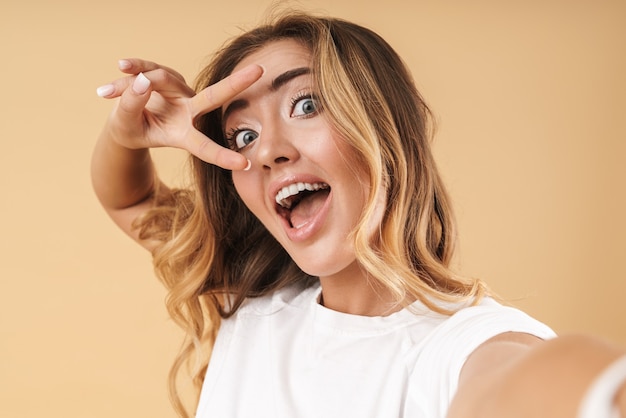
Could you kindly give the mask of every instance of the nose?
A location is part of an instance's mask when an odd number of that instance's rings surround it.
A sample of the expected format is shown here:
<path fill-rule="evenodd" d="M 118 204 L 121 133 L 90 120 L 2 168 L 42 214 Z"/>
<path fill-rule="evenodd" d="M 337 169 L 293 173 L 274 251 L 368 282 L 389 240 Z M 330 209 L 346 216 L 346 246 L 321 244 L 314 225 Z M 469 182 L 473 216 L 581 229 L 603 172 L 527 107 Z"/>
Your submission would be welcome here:
<path fill-rule="evenodd" d="M 297 148 L 294 143 L 294 137 L 289 129 L 281 124 L 278 120 L 270 123 L 265 123 L 257 140 L 258 142 L 256 156 L 257 162 L 261 164 L 264 168 L 269 169 L 275 168 L 288 163 L 296 161 L 299 157 L 299 153 Z"/>

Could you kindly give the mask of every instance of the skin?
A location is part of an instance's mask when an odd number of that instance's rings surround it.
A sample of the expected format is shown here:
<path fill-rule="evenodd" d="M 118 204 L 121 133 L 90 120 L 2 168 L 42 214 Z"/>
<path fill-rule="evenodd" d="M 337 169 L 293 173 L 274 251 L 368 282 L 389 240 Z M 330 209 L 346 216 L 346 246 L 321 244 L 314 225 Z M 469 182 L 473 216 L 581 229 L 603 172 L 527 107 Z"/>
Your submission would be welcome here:
<path fill-rule="evenodd" d="M 289 40 L 268 45 L 243 61 L 233 75 L 197 94 L 188 87 L 182 76 L 169 68 L 138 59 L 125 60 L 120 69 L 128 75 L 105 86 L 103 98 L 120 98 L 97 141 L 92 160 L 92 178 L 94 189 L 104 208 L 122 229 L 146 248 L 153 249 L 153 243 L 140 240 L 131 226 L 134 220 L 151 206 L 155 188 L 160 185 L 162 194 L 168 189 L 160 183 L 149 155 L 149 148 L 166 146 L 184 149 L 210 163 L 232 170 L 237 190 L 248 206 L 280 241 L 304 270 L 321 276 L 325 306 L 339 311 L 363 315 L 384 315 L 393 311 L 384 292 L 366 285 L 367 276 L 357 264 L 346 234 L 356 221 L 369 187 L 366 183 L 353 183 L 364 176 L 349 170 L 344 158 L 349 152 L 321 114 L 306 118 L 294 117 L 290 101 L 292 92 L 309 88 L 306 77 L 268 95 L 268 83 L 284 70 L 308 65 L 308 52 Z M 575 417 L 578 403 L 590 382 L 609 364 L 624 353 L 624 349 L 588 336 L 567 336 L 545 342 L 527 334 L 505 333 L 495 337 L 478 347 L 467 360 L 460 376 L 458 391 L 450 407 L 448 418 L 553 417 Z M 334 216 L 306 239 L 293 243 L 277 220 L 269 190 L 277 180 L 294 174 L 314 175 L 331 184 L 332 199 L 328 211 Z M 242 98 L 250 103 L 241 114 L 232 113 L 227 123 L 258 129 L 257 143 L 238 152 L 222 148 L 193 128 L 193 118 Z M 626 383 L 615 397 L 622 415 L 626 417 Z"/>
<path fill-rule="evenodd" d="M 272 81 L 292 70 L 310 67 L 311 57 L 307 49 L 292 40 L 282 40 L 270 44 L 242 60 L 235 70 L 254 64 L 262 65 L 266 71 L 258 82 L 225 104 L 225 109 L 235 102 L 240 106 L 228 115 L 224 123 L 226 132 L 236 130 L 241 135 L 252 133 L 259 136 L 239 151 L 251 161 L 251 170 L 233 172 L 233 180 L 237 190 L 245 204 L 287 251 L 301 269 L 310 274 L 320 277 L 324 304 L 331 309 L 354 314 L 367 315 L 380 314 L 397 308 L 389 296 L 368 284 L 366 272 L 358 266 L 349 236 L 359 220 L 369 192 L 369 184 L 363 168 L 356 168 L 350 157 L 351 151 L 332 128 L 321 109 L 308 113 L 302 113 L 301 106 L 314 105 L 314 100 L 307 98 L 311 94 L 312 80 L 311 74 L 300 74 L 276 89 L 272 88 Z M 322 219 L 298 229 L 289 227 L 276 210 L 275 188 L 292 183 L 296 180 L 323 182 L 331 186 Z"/>
<path fill-rule="evenodd" d="M 624 349 L 609 342 L 587 335 L 567 335 L 545 342 L 533 341 L 533 337 L 522 334 L 508 333 L 493 338 L 482 345 L 470 356 L 465 365 L 459 383 L 459 388 L 448 413 L 448 418 L 488 418 L 505 417 L 509 418 L 552 417 L 569 418 L 577 416 L 578 406 L 591 382 L 611 363 L 624 354 Z M 622 416 L 626 416 L 626 380 L 613 398 Z"/>
<path fill-rule="evenodd" d="M 223 103 L 255 82 L 262 75 L 262 68 L 257 66 L 248 67 L 213 85 L 196 94 L 186 83 L 182 76 L 169 68 L 147 61 L 136 59 L 120 60 L 120 69 L 130 75 L 98 88 L 107 92 L 103 97 L 110 99 L 119 98 L 97 141 L 92 158 L 91 169 L 94 190 L 102 205 L 113 220 L 121 229 L 147 249 L 152 250 L 155 243 L 140 240 L 132 226 L 133 221 L 153 205 L 153 191 L 159 186 L 161 193 L 167 193 L 167 187 L 159 181 L 149 154 L 149 147 L 173 147 L 183 149 L 207 162 L 227 169 L 240 170 L 248 166 L 248 161 L 241 155 L 218 145 L 193 127 L 193 121 L 197 116 L 220 107 Z"/>

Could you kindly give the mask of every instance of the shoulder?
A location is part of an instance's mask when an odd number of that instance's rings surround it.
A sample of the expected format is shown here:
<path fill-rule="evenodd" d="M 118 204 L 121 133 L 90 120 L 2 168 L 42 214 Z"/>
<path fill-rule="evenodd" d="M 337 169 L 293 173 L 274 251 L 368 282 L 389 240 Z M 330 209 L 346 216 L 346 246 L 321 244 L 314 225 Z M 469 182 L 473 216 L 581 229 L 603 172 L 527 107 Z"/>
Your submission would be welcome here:
<path fill-rule="evenodd" d="M 428 351 L 430 346 L 462 346 L 459 350 L 467 356 L 482 344 L 495 336 L 509 332 L 530 334 L 543 339 L 553 337 L 554 333 L 549 327 L 517 308 L 502 305 L 490 297 L 484 297 L 478 305 L 457 308 L 453 315 L 439 319 L 436 325 L 423 343 L 423 349 Z"/>
<path fill-rule="evenodd" d="M 502 305 L 491 298 L 486 297 L 476 306 L 462 307 L 449 317 L 438 318 L 432 329 L 420 343 L 415 355 L 411 376 L 411 390 L 419 393 L 422 398 L 431 400 L 432 416 L 445 416 L 448 407 L 457 390 L 462 371 L 467 361 L 480 346 L 496 349 L 509 344 L 518 348 L 533 342 L 554 337 L 554 332 L 544 324 L 518 309 Z M 479 359 L 488 352 L 481 349 Z M 488 345 L 494 343 L 493 347 Z"/>

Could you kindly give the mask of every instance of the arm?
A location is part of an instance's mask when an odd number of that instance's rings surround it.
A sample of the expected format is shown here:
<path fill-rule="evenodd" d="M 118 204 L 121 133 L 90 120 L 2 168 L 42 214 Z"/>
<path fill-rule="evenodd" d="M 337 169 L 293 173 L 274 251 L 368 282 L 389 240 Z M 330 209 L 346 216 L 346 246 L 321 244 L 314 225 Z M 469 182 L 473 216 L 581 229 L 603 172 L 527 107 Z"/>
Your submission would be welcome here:
<path fill-rule="evenodd" d="M 482 345 L 469 357 L 461 373 L 458 391 L 449 409 L 448 418 L 535 417 L 573 418 L 577 416 L 580 403 L 592 381 L 611 363 L 624 354 L 624 350 L 589 336 L 566 336 L 544 342 L 530 335 L 515 333 L 506 333 L 493 338 Z M 626 417 L 626 381 L 615 399 L 620 408 L 621 414 Z"/>
<path fill-rule="evenodd" d="M 152 206 L 155 192 L 160 181 L 157 177 L 148 149 L 131 149 L 120 145 L 103 132 L 100 137 L 94 150 L 91 167 L 93 188 L 103 207 L 112 219 L 120 228 L 134 239 L 150 249 L 150 244 L 140 241 L 136 230 L 132 228 L 133 221 Z M 165 193 L 169 192 L 166 187 L 160 185 L 159 189 Z"/>
<path fill-rule="evenodd" d="M 126 60 L 124 70 L 130 75 L 98 89 L 99 94 L 107 98 L 119 98 L 117 105 L 108 119 L 96 144 L 92 159 L 91 171 L 93 187 L 103 207 L 120 228 L 147 248 L 152 248 L 150 243 L 140 241 L 136 231 L 132 227 L 134 220 L 152 206 L 155 192 L 164 193 L 170 192 L 158 178 L 149 152 L 149 148 L 169 146 L 184 149 L 207 162 L 229 169 L 244 169 L 248 162 L 242 155 L 219 146 L 194 128 L 193 122 L 196 117 L 219 107 L 226 101 L 253 84 L 262 75 L 262 69 L 257 66 L 247 67 L 197 94 L 186 84 L 182 76 L 169 68 L 141 60 Z"/>

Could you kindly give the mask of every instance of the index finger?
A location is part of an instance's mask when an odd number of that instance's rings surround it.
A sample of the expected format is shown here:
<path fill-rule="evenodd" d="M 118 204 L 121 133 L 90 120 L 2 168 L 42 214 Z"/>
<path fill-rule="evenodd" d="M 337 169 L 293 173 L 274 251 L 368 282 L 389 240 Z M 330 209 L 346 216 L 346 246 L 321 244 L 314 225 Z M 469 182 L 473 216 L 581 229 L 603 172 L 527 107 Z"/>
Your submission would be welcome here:
<path fill-rule="evenodd" d="M 250 65 L 232 74 L 220 81 L 204 89 L 191 98 L 190 102 L 192 117 L 195 118 L 200 115 L 207 113 L 219 107 L 228 100 L 240 93 L 257 81 L 263 75 L 263 68 L 258 65 Z"/>

